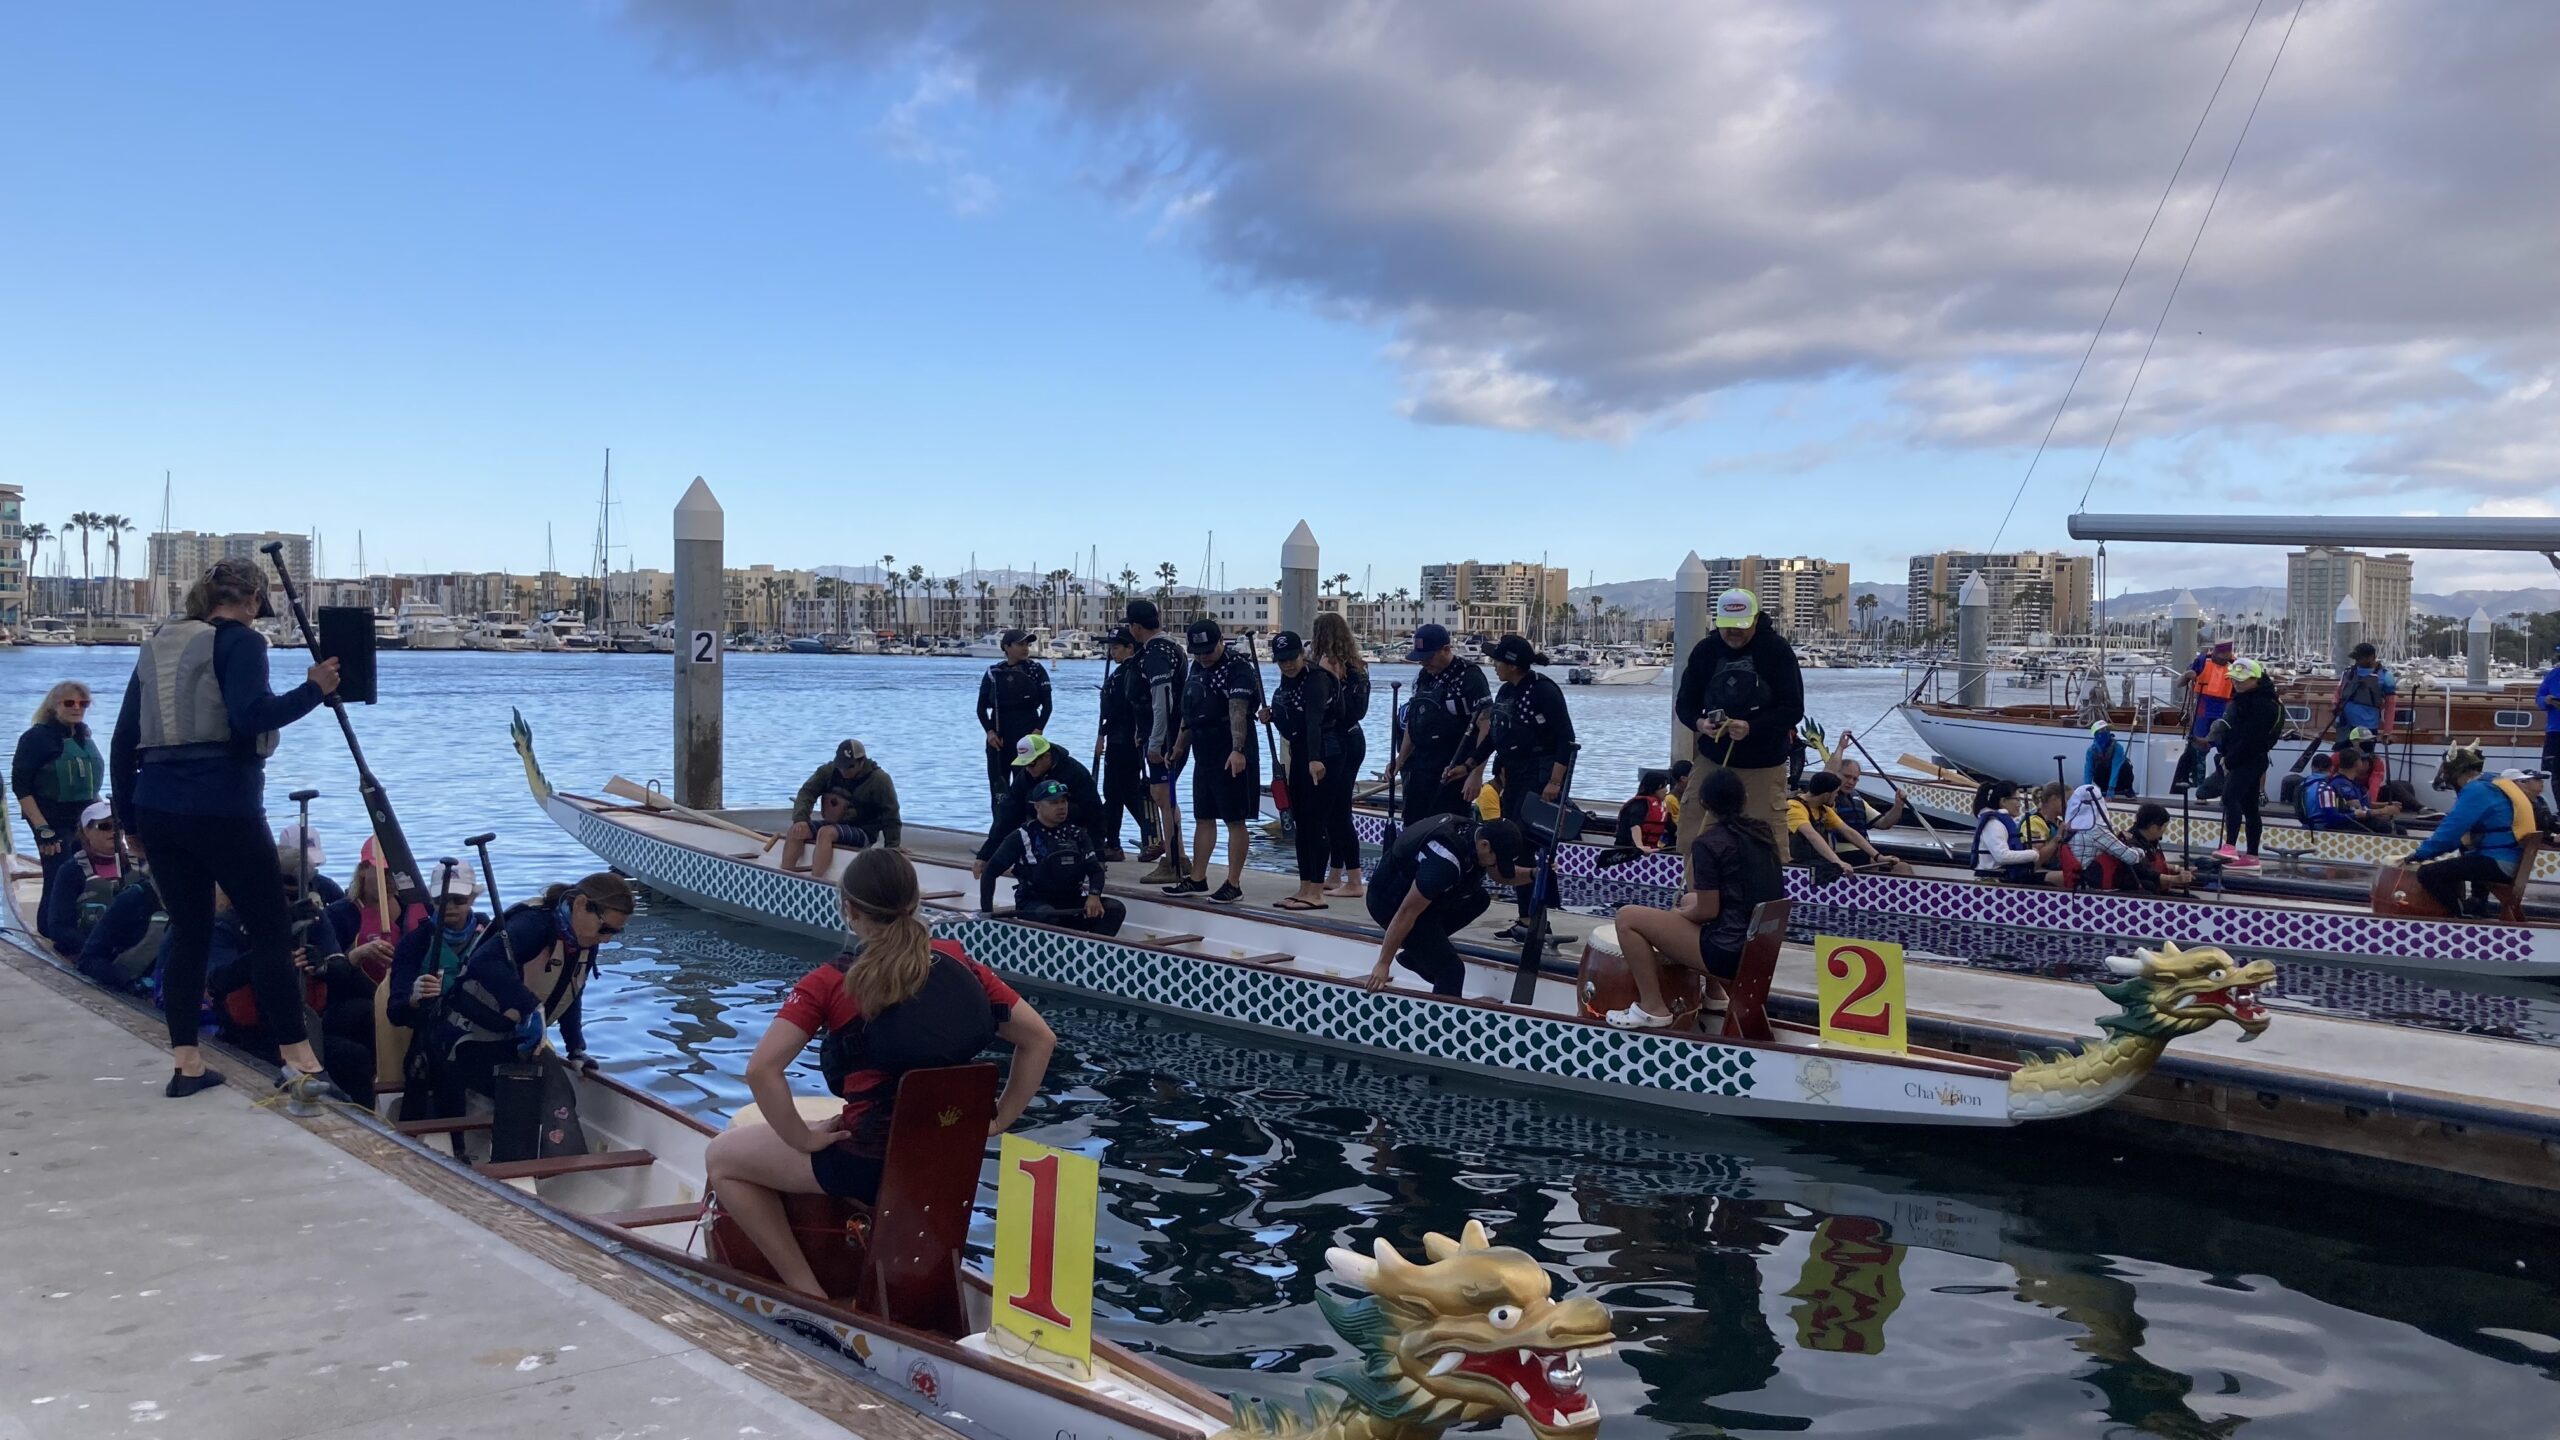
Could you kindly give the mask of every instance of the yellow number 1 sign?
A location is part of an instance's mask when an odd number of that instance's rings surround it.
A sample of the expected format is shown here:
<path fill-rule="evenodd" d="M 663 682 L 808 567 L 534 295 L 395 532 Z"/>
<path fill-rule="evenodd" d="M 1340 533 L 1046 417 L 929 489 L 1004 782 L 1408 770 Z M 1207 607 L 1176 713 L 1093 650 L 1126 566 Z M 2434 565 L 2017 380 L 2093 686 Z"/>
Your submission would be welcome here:
<path fill-rule="evenodd" d="M 1825 1044 L 1897 1054 L 1907 1054 L 1903 947 L 1895 943 L 1816 936 L 1815 949 L 1820 1037 Z"/>
<path fill-rule="evenodd" d="M 1089 1372 L 1092 1328 L 1092 1287 L 1099 1167 L 1093 1159 L 1008 1134 L 1002 1137 L 993 1286 L 992 1326 L 1028 1347 L 1069 1363 L 1079 1376 Z"/>

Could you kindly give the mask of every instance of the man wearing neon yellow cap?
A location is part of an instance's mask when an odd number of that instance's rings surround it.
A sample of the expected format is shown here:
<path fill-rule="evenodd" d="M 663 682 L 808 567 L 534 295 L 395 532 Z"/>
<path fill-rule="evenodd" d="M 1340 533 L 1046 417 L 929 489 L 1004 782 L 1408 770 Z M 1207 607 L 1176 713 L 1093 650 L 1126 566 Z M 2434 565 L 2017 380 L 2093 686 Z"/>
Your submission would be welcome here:
<path fill-rule="evenodd" d="M 2284 715 L 2272 679 L 2261 662 L 2246 658 L 2232 660 L 2227 671 L 2232 693 L 2228 707 L 2215 724 L 2211 736 L 2221 755 L 2226 779 L 2222 799 L 2224 814 L 2224 842 L 2216 853 L 2231 868 L 2256 868 L 2262 828 L 2260 805 L 2273 750 L 2284 728 Z M 2246 850 L 2238 848 L 2245 835 Z"/>
<path fill-rule="evenodd" d="M 1693 737 L 1695 764 L 1682 800 L 1678 837 L 1684 857 L 1706 815 L 1695 798 L 1707 772 L 1730 767 L 1743 779 L 1751 817 L 1768 823 L 1774 835 L 1785 835 L 1786 755 L 1804 715 L 1803 679 L 1795 651 L 1761 612 L 1753 592 L 1737 588 L 1725 591 L 1715 602 L 1712 633 L 1699 641 L 1688 656 L 1675 697 L 1675 714 L 1684 732 Z"/>

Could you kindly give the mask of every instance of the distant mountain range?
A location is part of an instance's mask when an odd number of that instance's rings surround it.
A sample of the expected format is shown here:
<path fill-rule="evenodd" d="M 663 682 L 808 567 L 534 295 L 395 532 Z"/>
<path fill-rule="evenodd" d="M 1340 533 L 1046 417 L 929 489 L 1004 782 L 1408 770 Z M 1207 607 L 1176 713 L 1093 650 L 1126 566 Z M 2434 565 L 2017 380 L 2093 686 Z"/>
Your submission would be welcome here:
<path fill-rule="evenodd" d="M 2519 610 L 2530 613 L 2560 610 L 2560 588 L 2541 587 L 2503 590 L 2465 590 L 2442 594 L 2421 592 L 2412 595 L 2412 607 L 2417 613 L 2467 619 L 2477 607 L 2498 618 Z M 1665 618 L 1673 612 L 1673 580 L 1665 578 L 1619 582 L 1573 589 L 1568 594 L 1577 609 L 1587 609 L 1590 597 L 1599 596 L 1605 606 L 1621 607 L 1632 618 Z M 2207 615 L 2237 616 L 2262 613 L 2274 619 L 2284 614 L 2287 593 L 2281 586 L 2193 586 L 2197 602 Z M 2106 600 L 2107 618 L 2118 622 L 2166 614 L 2181 592 L 2180 587 L 2120 594 Z M 1850 586 L 1853 625 L 1856 596 L 1874 594 L 1879 604 L 1868 616 L 1878 622 L 1907 618 L 1907 585 L 1858 582 Z"/>
<path fill-rule="evenodd" d="M 1610 583 L 1572 589 L 1567 594 L 1577 609 L 1587 610 L 1591 596 L 1599 596 L 1604 606 L 1622 607 L 1630 618 L 1668 618 L 1672 613 L 1675 592 L 1671 578 Z M 1849 619 L 1853 625 L 1860 619 L 1854 608 L 1858 596 L 1872 594 L 1877 596 L 1878 606 L 1865 617 L 1880 622 L 1907 618 L 1907 585 L 1855 582 L 1849 587 L 1852 609 Z"/>

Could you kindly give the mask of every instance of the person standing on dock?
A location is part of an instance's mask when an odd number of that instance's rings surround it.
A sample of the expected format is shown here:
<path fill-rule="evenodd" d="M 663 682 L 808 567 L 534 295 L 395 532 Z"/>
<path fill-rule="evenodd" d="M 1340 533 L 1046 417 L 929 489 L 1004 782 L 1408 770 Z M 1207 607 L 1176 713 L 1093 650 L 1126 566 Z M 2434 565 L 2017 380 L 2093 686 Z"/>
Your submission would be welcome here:
<path fill-rule="evenodd" d="M 1491 689 L 1480 667 L 1456 657 L 1448 628 L 1435 623 L 1418 626 L 1408 658 L 1422 667 L 1408 705 L 1403 742 L 1395 761 L 1403 791 L 1403 823 L 1410 825 L 1439 814 L 1466 814 L 1481 785 L 1480 773 L 1471 768 L 1467 758 L 1491 731 Z"/>
<path fill-rule="evenodd" d="M 2560 773 L 2560 643 L 2553 646 L 2553 664 L 2542 678 L 2537 691 L 2536 702 L 2544 717 L 2545 733 L 2540 767 L 2547 773 Z"/>
<path fill-rule="evenodd" d="M 1713 633 L 1697 642 L 1687 660 L 1675 698 L 1675 714 L 1680 724 L 1696 736 L 1695 766 L 1682 802 L 1678 843 L 1685 858 L 1705 818 L 1694 801 L 1707 773 L 1727 767 L 1738 772 L 1749 796 L 1751 816 L 1766 821 L 1774 834 L 1786 834 L 1786 759 L 1804 715 L 1804 685 L 1796 653 L 1768 620 L 1751 591 L 1735 587 L 1718 596 L 1713 614 Z"/>
<path fill-rule="evenodd" d="M 2262 826 L 2260 806 L 2271 757 L 2284 725 L 2284 715 L 2272 682 L 2261 661 L 2243 659 L 2230 662 L 2227 673 L 2232 699 L 2218 721 L 2215 742 L 2223 757 L 2226 784 L 2222 795 L 2225 840 L 2216 853 L 2229 868 L 2257 868 Z M 2246 851 L 2237 848 L 2245 833 Z"/>
<path fill-rule="evenodd" d="M 2333 737 L 2346 741 L 2360 728 L 2378 737 L 2387 727 L 2389 699 L 2397 694 L 2397 679 L 2379 662 L 2377 648 L 2371 641 L 2357 643 L 2341 673 L 2333 705 Z"/>
<path fill-rule="evenodd" d="M 1144 759 L 1145 715 L 1148 696 L 1145 682 L 1135 662 L 1139 646 L 1125 623 L 1111 631 L 1105 646 L 1110 668 L 1099 702 L 1099 722 L 1103 769 L 1101 793 L 1108 813 L 1098 832 L 1107 863 L 1127 858 L 1119 842 L 1123 811 L 1136 821 L 1141 839 L 1140 861 L 1161 859 L 1161 843 L 1147 796 Z"/>
<path fill-rule="evenodd" d="M 2183 792 L 2198 778 L 2196 772 L 2207 748 L 2206 739 L 2230 702 L 2233 690 L 2230 672 L 2235 653 L 2234 643 L 2226 638 L 2199 652 L 2174 688 L 2187 707 L 2190 715 L 2189 742 L 2177 761 L 2171 788 Z"/>
<path fill-rule="evenodd" d="M 228 896 L 244 936 L 251 982 L 272 1040 L 292 1074 L 284 1089 L 298 1111 L 341 1096 L 327 1077 L 303 1021 L 303 990 L 291 956 L 291 926 L 275 837 L 268 831 L 263 804 L 264 765 L 282 729 L 318 708 L 339 686 L 339 661 L 331 657 L 309 665 L 304 682 L 279 697 L 268 689 L 268 645 L 251 624 L 268 606 L 266 580 L 253 561 L 227 558 L 212 565 L 187 592 L 182 614 L 165 623 L 143 644 L 112 736 L 110 765 L 118 819 L 147 846 L 170 922 L 164 990 L 174 1069 L 164 1093 L 176 1099 L 220 1083 L 220 1074 L 204 1069 L 197 1034 L 213 933 L 216 887 Z"/>
<path fill-rule="evenodd" d="M 1180 838 L 1182 824 L 1173 784 L 1179 772 L 1180 699 L 1185 667 L 1182 648 L 1161 630 L 1161 615 L 1154 601 L 1131 599 L 1125 609 L 1125 625 L 1136 644 L 1134 687 L 1143 694 L 1138 732 L 1141 741 L 1146 786 L 1156 823 L 1156 835 L 1164 850 L 1159 865 L 1141 878 L 1141 884 L 1158 885 L 1182 881 L 1187 874 Z"/>
<path fill-rule="evenodd" d="M 1563 804 L 1564 754 L 1576 740 L 1562 687 L 1533 667 L 1546 661 L 1523 635 L 1505 633 L 1489 651 L 1501 684 L 1490 710 L 1491 726 L 1472 754 L 1471 765 L 1483 765 L 1489 756 L 1500 779 L 1500 818 L 1521 822 L 1528 797 L 1535 796 L 1550 804 Z M 1527 938 L 1534 885 L 1514 887 L 1519 918 L 1495 937 L 1513 943 Z"/>
<path fill-rule="evenodd" d="M 1352 771 L 1345 765 L 1333 716 L 1340 706 L 1340 686 L 1331 673 L 1308 658 L 1305 642 L 1295 631 L 1283 630 L 1273 637 L 1270 649 L 1282 675 L 1261 715 L 1285 744 L 1287 793 L 1299 818 L 1294 831 L 1298 889 L 1275 903 L 1274 908 L 1291 911 L 1327 909 L 1325 884 L 1331 852 L 1330 795 L 1334 785 L 1348 786 Z"/>
<path fill-rule="evenodd" d="M 1248 843 L 1247 824 L 1260 814 L 1261 781 L 1255 718 L 1260 699 L 1260 676 L 1252 661 L 1226 644 L 1217 621 L 1201 618 L 1190 623 L 1185 637 L 1192 660 L 1182 687 L 1182 723 L 1172 768 L 1179 770 L 1186 756 L 1197 758 L 1192 780 L 1194 820 L 1190 872 L 1164 889 L 1173 896 L 1207 892 L 1211 900 L 1230 904 L 1242 897 L 1241 881 Z M 1205 880 L 1222 823 L 1227 837 L 1227 866 L 1224 881 L 1212 892 Z"/>
<path fill-rule="evenodd" d="M 1332 713 L 1327 753 L 1339 757 L 1326 761 L 1326 780 L 1318 789 L 1322 810 L 1316 817 L 1328 837 L 1326 894 L 1340 898 L 1358 898 L 1364 894 L 1361 842 L 1354 823 L 1354 792 L 1368 752 L 1364 727 L 1372 697 L 1367 663 L 1341 613 L 1327 612 L 1316 615 L 1310 640 L 1310 662 L 1333 678 L 1339 692 Z"/>
<path fill-rule="evenodd" d="M 2130 798 L 2136 794 L 2132 767 L 2128 753 L 2115 734 L 2110 721 L 2100 718 L 2090 725 L 2091 740 L 2084 756 L 2082 784 L 2097 786 L 2102 794 Z"/>
<path fill-rule="evenodd" d="M 1050 678 L 1042 664 L 1030 658 L 1031 633 L 1018 628 L 1005 630 L 1000 637 L 1004 658 L 984 672 L 975 710 L 985 738 L 991 816 L 1000 811 L 1007 791 L 1011 788 L 1016 747 L 1024 737 L 1043 731 L 1054 708 Z"/>

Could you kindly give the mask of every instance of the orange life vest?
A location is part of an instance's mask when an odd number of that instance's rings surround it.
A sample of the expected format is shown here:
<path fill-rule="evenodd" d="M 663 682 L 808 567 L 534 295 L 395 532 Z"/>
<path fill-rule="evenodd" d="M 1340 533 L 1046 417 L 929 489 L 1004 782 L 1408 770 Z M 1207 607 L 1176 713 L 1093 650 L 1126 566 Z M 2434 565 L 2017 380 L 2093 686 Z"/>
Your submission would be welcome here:
<path fill-rule="evenodd" d="M 2207 656 L 2196 678 L 2195 691 L 2198 696 L 2228 700 L 2233 693 L 2226 663 Z"/>

